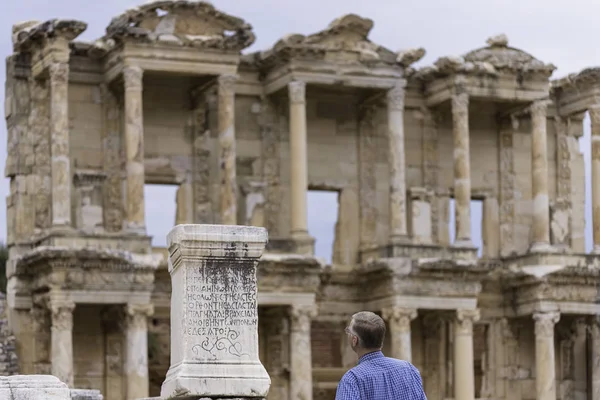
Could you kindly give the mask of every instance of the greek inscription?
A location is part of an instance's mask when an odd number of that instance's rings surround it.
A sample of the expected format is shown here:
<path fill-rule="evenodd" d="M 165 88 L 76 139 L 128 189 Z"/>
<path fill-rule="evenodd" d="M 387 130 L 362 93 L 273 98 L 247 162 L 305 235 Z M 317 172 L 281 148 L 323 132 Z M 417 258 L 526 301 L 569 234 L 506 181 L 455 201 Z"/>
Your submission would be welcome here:
<path fill-rule="evenodd" d="M 238 357 L 249 356 L 244 350 L 241 339 L 245 332 L 257 329 L 258 323 L 256 281 L 254 269 L 241 263 L 232 265 L 230 260 L 211 260 L 195 269 L 188 272 L 185 297 L 186 317 L 185 333 L 189 336 L 198 338 L 199 342 L 191 348 L 196 355 L 213 359 L 228 355 Z"/>

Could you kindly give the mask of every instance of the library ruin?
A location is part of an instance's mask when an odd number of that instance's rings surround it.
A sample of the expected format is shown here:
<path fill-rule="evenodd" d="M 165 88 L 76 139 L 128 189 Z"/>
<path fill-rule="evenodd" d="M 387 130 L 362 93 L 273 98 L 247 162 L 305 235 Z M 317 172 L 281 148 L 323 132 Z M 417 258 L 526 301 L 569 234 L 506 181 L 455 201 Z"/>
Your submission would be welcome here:
<path fill-rule="evenodd" d="M 205 2 L 176 0 L 148 3 L 115 17 L 97 42 L 77 41 L 88 25 L 76 20 L 27 21 L 13 26 L 13 53 L 7 60 L 5 111 L 8 135 L 6 175 L 11 180 L 7 206 L 8 283 L 6 312 L 22 374 L 52 374 L 71 387 L 100 390 L 106 400 L 122 400 L 158 396 L 170 363 L 170 283 L 166 248 L 153 248 L 146 227 L 144 202 L 170 199 L 144 199 L 144 184 L 176 185 L 176 224 L 248 225 L 267 228 L 269 241 L 257 267 L 259 356 L 271 379 L 268 400 L 334 400 L 337 381 L 357 360 L 347 345 L 344 329 L 354 311 L 378 311 L 388 324 L 384 353 L 413 362 L 420 370 L 429 400 L 516 399 L 600 399 L 600 290 L 600 69 L 590 69 L 551 81 L 555 67 L 509 45 L 505 35 L 490 38 L 485 46 L 460 56 L 441 57 L 431 67 L 412 67 L 426 54 L 422 47 L 395 52 L 368 40 L 374 21 L 354 14 L 344 15 L 317 33 L 286 35 L 265 51 L 246 51 L 255 41 L 252 25 Z M 307 229 L 307 191 L 336 191 L 340 202 L 331 264 L 314 256 L 315 240 Z M 587 112 L 591 121 L 592 221 L 585 221 L 584 160 L 578 144 Z M 482 203 L 482 253 L 473 245 L 471 201 Z M 585 253 L 584 225 L 593 224 L 593 252 Z M 450 203 L 456 204 L 454 232 L 450 235 Z"/>

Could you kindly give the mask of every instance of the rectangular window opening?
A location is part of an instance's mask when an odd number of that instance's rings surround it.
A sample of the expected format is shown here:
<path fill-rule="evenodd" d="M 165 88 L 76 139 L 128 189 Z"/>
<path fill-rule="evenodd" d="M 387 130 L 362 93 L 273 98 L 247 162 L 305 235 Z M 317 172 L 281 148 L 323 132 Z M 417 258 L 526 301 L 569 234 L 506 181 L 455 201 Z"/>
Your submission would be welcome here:
<path fill-rule="evenodd" d="M 175 224 L 176 208 L 176 195 L 179 185 L 151 184 L 144 185 L 145 217 L 147 234 L 152 237 L 152 247 L 166 247 L 166 237 Z"/>
<path fill-rule="evenodd" d="M 339 205 L 339 192 L 335 190 L 309 190 L 307 197 L 307 216 L 308 230 L 310 235 L 315 238 L 315 256 L 325 259 L 328 264 L 332 264 L 334 247 L 336 236 L 336 226 L 338 221 Z"/>
<path fill-rule="evenodd" d="M 477 253 L 478 257 L 481 257 L 483 252 L 483 199 L 472 199 L 470 203 L 471 225 L 471 239 L 474 246 L 478 249 Z M 449 232 L 450 244 L 454 243 L 456 230 L 455 211 L 455 199 L 450 197 L 449 216 Z"/>

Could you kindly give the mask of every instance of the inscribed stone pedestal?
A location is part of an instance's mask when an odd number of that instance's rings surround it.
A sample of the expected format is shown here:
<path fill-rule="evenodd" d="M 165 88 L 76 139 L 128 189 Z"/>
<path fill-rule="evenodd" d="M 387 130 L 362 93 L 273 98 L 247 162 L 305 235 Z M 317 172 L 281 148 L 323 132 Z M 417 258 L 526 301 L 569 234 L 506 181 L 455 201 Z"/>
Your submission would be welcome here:
<path fill-rule="evenodd" d="M 258 356 L 258 325 L 256 268 L 267 241 L 267 231 L 263 228 L 244 226 L 210 225 L 178 225 L 168 234 L 169 258 L 169 267 L 172 283 L 171 312 L 171 366 L 162 387 L 161 396 L 166 398 L 207 397 L 228 397 L 261 398 L 266 397 L 270 386 L 270 379 Z"/>

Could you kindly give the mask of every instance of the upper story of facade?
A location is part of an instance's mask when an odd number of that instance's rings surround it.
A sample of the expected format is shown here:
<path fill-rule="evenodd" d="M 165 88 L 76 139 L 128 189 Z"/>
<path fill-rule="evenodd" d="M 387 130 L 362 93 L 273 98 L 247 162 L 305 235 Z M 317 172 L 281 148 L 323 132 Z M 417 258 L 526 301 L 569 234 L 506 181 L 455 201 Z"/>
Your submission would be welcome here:
<path fill-rule="evenodd" d="M 511 46 L 503 34 L 488 40 L 486 46 L 459 57 L 440 57 L 433 66 L 416 69 L 411 66 L 426 54 L 423 48 L 394 52 L 368 40 L 374 21 L 351 14 L 337 19 L 322 31 L 310 35 L 288 34 L 267 50 L 241 54 L 256 40 L 251 25 L 199 1 L 158 1 L 128 11 L 112 20 L 102 38 L 90 44 L 76 41 L 87 25 L 81 21 L 59 20 L 20 23 L 13 28 L 14 54 L 8 58 L 5 109 L 8 132 L 8 154 L 5 172 L 12 182 L 7 204 L 8 245 L 91 243 L 145 253 L 150 251 L 144 208 L 145 202 L 165 199 L 144 199 L 144 184 L 178 184 L 176 223 L 252 224 L 268 227 L 271 251 L 312 254 L 314 239 L 307 233 L 307 190 L 330 190 L 340 192 L 333 263 L 349 267 L 371 258 L 414 254 L 474 258 L 476 253 L 471 236 L 471 200 L 483 201 L 483 258 L 494 259 L 532 252 L 561 251 L 584 253 L 584 166 L 577 139 L 583 135 L 583 115 L 589 110 L 592 122 L 592 182 L 600 182 L 600 154 L 596 138 L 600 135 L 600 82 L 598 70 L 587 70 L 557 81 L 549 80 L 555 67 Z M 593 214 L 594 243 L 600 246 L 600 212 Z M 451 198 L 455 205 L 455 235 L 449 233 Z M 593 186 L 593 209 L 600 207 L 600 187 Z"/>

